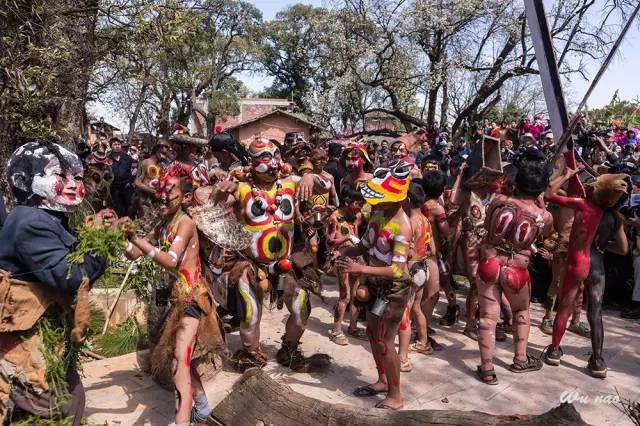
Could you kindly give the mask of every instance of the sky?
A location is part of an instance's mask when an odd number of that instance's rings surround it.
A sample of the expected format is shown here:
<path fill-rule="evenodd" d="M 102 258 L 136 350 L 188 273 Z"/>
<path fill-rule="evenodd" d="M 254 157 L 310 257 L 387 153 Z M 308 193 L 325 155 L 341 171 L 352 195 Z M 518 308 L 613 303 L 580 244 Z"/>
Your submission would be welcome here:
<path fill-rule="evenodd" d="M 591 95 L 587 104 L 591 108 L 601 107 L 609 103 L 616 89 L 619 89 L 619 97 L 624 100 L 640 99 L 640 74 L 640 56 L 634 46 L 640 46 L 640 16 L 629 30 L 614 59 Z M 265 21 L 274 18 L 277 12 L 285 9 L 292 4 L 301 3 L 317 6 L 329 6 L 328 0 L 305 0 L 291 1 L 263 0 L 252 0 L 251 3 L 261 10 Z M 566 102 L 570 110 L 579 103 L 588 88 L 591 81 L 585 81 L 580 75 L 574 75 L 563 87 Z M 243 73 L 239 77 L 252 92 L 258 92 L 271 84 L 272 79 L 265 75 L 257 73 Z M 111 122 L 122 129 L 126 129 L 126 124 L 115 118 L 105 105 L 97 104 L 91 109 L 97 117 L 104 117 L 107 122 Z M 593 61 L 587 67 L 587 73 L 590 79 L 595 75 L 601 63 Z"/>

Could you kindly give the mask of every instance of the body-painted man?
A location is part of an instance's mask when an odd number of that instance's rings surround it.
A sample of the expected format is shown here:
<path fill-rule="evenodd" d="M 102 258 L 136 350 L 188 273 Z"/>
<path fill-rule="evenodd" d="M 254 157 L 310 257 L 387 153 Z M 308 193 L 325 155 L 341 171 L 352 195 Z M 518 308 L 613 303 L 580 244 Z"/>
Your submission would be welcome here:
<path fill-rule="evenodd" d="M 463 163 L 453 188 L 452 204 L 456 205 L 461 213 L 461 231 L 460 240 L 467 276 L 471 287 L 466 302 L 466 323 L 463 334 L 477 341 L 478 333 L 476 318 L 478 307 L 477 285 L 476 280 L 478 268 L 481 242 L 487 232 L 484 227 L 486 208 L 498 186 L 488 185 L 472 189 L 462 188 L 462 180 L 467 166 Z"/>
<path fill-rule="evenodd" d="M 367 286 L 370 293 L 370 308 L 367 312 L 367 332 L 378 373 L 378 382 L 358 388 L 353 392 L 358 397 L 370 396 L 380 393 L 387 393 L 386 398 L 378 403 L 376 408 L 399 409 L 404 405 L 400 390 L 400 361 L 394 346 L 395 337 L 410 296 L 411 283 L 407 267 L 409 245 L 412 237 L 409 219 L 402 207 L 409 185 L 410 166 L 402 161 L 397 161 L 384 168 L 377 169 L 370 180 L 361 187 L 361 192 L 367 202 L 373 206 L 373 213 L 364 236 L 357 246 L 340 249 L 341 256 L 337 261 L 338 268 L 346 273 L 363 275 L 367 280 Z M 357 263 L 352 258 L 368 254 L 368 265 Z"/>
<path fill-rule="evenodd" d="M 574 209 L 575 216 L 569 241 L 568 266 L 563 280 L 559 303 L 559 308 L 554 321 L 552 343 L 545 354 L 545 362 L 550 365 L 558 366 L 563 354 L 560 344 L 566 328 L 568 318 L 572 310 L 578 287 L 582 281 L 588 278 L 587 287 L 589 305 L 588 312 L 594 353 L 587 366 L 595 377 L 606 377 L 606 365 L 601 355 L 603 336 L 602 322 L 600 317 L 601 295 L 604 289 L 604 269 L 601 255 L 604 250 L 624 253 L 628 247 L 622 247 L 626 240 L 618 239 L 618 244 L 606 244 L 599 239 L 594 248 L 594 241 L 598 233 L 599 223 L 609 223 L 608 217 L 613 213 L 618 202 L 628 191 L 627 182 L 628 176 L 623 174 L 609 174 L 600 176 L 585 192 L 576 174 L 580 170 L 575 167 L 575 158 L 572 151 L 565 154 L 567 167 L 564 174 L 554 180 L 547 191 L 547 199 L 551 202 Z M 617 234 L 617 226 L 610 226 L 610 230 L 603 229 L 603 239 Z M 567 198 L 558 194 L 559 188 L 568 180 Z M 596 259 L 593 274 L 590 273 L 592 257 Z M 587 198 L 571 196 L 582 192 Z M 603 220 L 606 211 L 608 220 Z"/>
<path fill-rule="evenodd" d="M 171 310 L 164 325 L 161 336 L 151 355 L 151 368 L 154 375 L 164 379 L 170 369 L 176 394 L 176 425 L 187 425 L 191 421 L 205 421 L 212 411 L 201 383 L 199 367 L 206 368 L 214 353 L 224 350 L 224 336 L 210 290 L 203 280 L 199 254 L 200 246 L 195 222 L 183 211 L 182 204 L 186 193 L 191 189 L 188 175 L 183 174 L 175 168 L 163 172 L 159 180 L 157 194 L 162 220 L 148 239 L 137 237 L 134 228 L 126 227 L 130 242 L 125 254 L 132 260 L 145 255 L 170 272 L 175 279 L 170 288 Z"/>
<path fill-rule="evenodd" d="M 79 361 L 63 349 L 79 344 L 84 337 L 89 319 L 88 293 L 90 285 L 104 273 L 107 263 L 104 257 L 85 255 L 82 263 L 69 264 L 67 258 L 77 241 L 69 230 L 67 214 L 72 212 L 84 199 L 83 168 L 78 157 L 60 145 L 41 140 L 24 144 L 11 155 L 7 167 L 7 176 L 16 206 L 9 214 L 0 232 L 0 297 L 3 302 L 0 307 L 0 420 L 4 422 L 13 410 L 20 410 L 42 418 L 72 418 L 73 425 L 80 425 L 83 416 L 85 400 L 83 387 L 75 367 Z M 63 377 L 66 383 L 50 382 L 47 373 L 60 365 L 50 365 L 51 359 L 43 357 L 45 348 L 70 364 Z M 64 340 L 45 343 L 39 322 L 43 316 L 49 319 L 54 327 L 65 330 Z M 86 318 L 80 318 L 84 311 Z"/>
<path fill-rule="evenodd" d="M 321 229 L 335 207 L 339 206 L 339 202 L 334 183 L 333 176 L 324 170 L 328 158 L 324 149 L 320 148 L 312 149 L 309 161 L 311 167 L 309 172 L 319 175 L 331 182 L 331 188 L 319 194 L 314 194 L 309 201 L 297 204 L 296 212 L 304 234 L 307 239 L 308 247 L 314 255 L 317 260 L 316 264 L 323 263 L 324 257 L 322 253 L 318 253 L 319 248 L 324 246 L 322 236 L 318 234 L 318 229 Z M 316 258 L 321 255 L 323 259 Z"/>
<path fill-rule="evenodd" d="M 432 277 L 428 263 L 429 259 L 434 260 L 436 250 L 430 223 L 427 217 L 422 214 L 421 209 L 425 201 L 425 196 L 423 188 L 419 183 L 412 181 L 409 188 L 405 210 L 409 210 L 409 217 L 412 233 L 412 237 L 408 259 L 408 268 L 412 281 L 413 291 L 399 328 L 399 347 L 398 352 L 401 364 L 401 372 L 410 372 L 412 368 L 408 358 L 408 351 L 430 355 L 434 349 L 431 344 L 432 339 L 428 334 L 428 323 L 423 306 L 427 304 L 430 299 L 437 299 L 439 288 L 437 269 Z M 411 331 L 410 320 L 415 324 L 417 337 L 415 342 L 410 344 Z"/>
<path fill-rule="evenodd" d="M 484 226 L 487 233 L 481 249 L 481 261 L 477 269 L 479 279 L 477 280 L 480 312 L 479 329 L 479 346 L 481 357 L 481 364 L 477 370 L 480 379 L 487 384 L 498 384 L 492 361 L 494 353 L 496 327 L 500 314 L 501 290 L 512 307 L 515 322 L 513 331 L 514 339 L 514 358 L 509 370 L 519 373 L 538 370 L 542 367 L 541 361 L 527 354 L 527 348 L 530 325 L 529 305 L 530 301 L 531 283 L 528 268 L 531 254 L 534 250 L 533 245 L 538 237 L 550 234 L 552 230 L 552 217 L 545 209 L 538 206 L 537 199 L 547 186 L 548 178 L 543 166 L 531 165 L 519 170 L 516 179 L 516 192 L 513 196 L 497 195 L 493 198 L 487 210 Z"/>
<path fill-rule="evenodd" d="M 351 188 L 345 188 L 341 193 L 342 205 L 332 213 L 328 220 L 326 232 L 327 236 L 327 249 L 333 251 L 338 250 L 342 247 L 357 245 L 360 241 L 359 235 L 364 222 L 361 211 L 364 199 L 360 193 Z M 329 331 L 330 340 L 337 344 L 342 345 L 348 344 L 348 340 L 342 331 L 342 324 L 345 312 L 349 310 L 349 320 L 348 335 L 360 338 L 366 337 L 357 326 L 358 310 L 354 302 L 354 297 L 360 283 L 359 275 L 353 275 L 337 271 L 338 280 L 340 285 L 339 297 L 334 310 L 334 321 L 333 328 Z"/>
<path fill-rule="evenodd" d="M 552 280 L 547 293 L 547 298 L 545 304 L 545 312 L 540 327 L 542 332 L 546 334 L 551 335 L 553 331 L 553 319 L 554 307 L 568 264 L 568 250 L 570 234 L 574 219 L 574 210 L 568 207 L 560 206 L 550 203 L 549 210 L 553 216 L 554 220 L 554 228 L 558 236 L 555 242 L 555 247 L 552 254 Z M 568 329 L 586 337 L 590 334 L 588 328 L 585 323 L 580 321 L 583 299 L 584 283 L 581 283 L 577 292 L 572 315 L 571 322 Z"/>
<path fill-rule="evenodd" d="M 441 201 L 445 189 L 446 179 L 443 173 L 438 170 L 432 170 L 425 173 L 422 180 L 422 185 L 425 192 L 426 200 L 422 208 L 422 213 L 429 219 L 436 248 L 435 256 L 427 259 L 427 264 L 430 274 L 438 277 L 439 286 L 446 296 L 447 300 L 447 311 L 440 320 L 440 324 L 450 326 L 457 322 L 459 315 L 459 309 L 456 299 L 456 295 L 452 287 L 450 271 L 447 265 L 450 250 L 451 232 L 446 211 Z M 427 299 L 424 309 L 425 316 L 430 320 L 437 301 L 437 296 L 432 299 Z"/>
<path fill-rule="evenodd" d="M 341 160 L 343 168 L 349 173 L 341 180 L 341 190 L 346 187 L 351 187 L 357 190 L 368 180 L 371 178 L 371 174 L 366 171 L 372 164 L 367 153 L 367 150 L 364 144 L 352 142 L 343 150 Z"/>
<path fill-rule="evenodd" d="M 294 207 L 297 196 L 303 201 L 309 200 L 314 194 L 328 191 L 332 182 L 321 175 L 310 173 L 298 179 L 280 179 L 281 158 L 279 149 L 269 140 L 256 138 L 247 149 L 251 160 L 251 171 L 245 182 L 224 181 L 218 184 L 215 197 L 234 206 L 237 215 L 244 228 L 252 235 L 252 242 L 244 258 L 225 259 L 224 269 L 228 275 L 229 282 L 237 286 L 243 314 L 240 326 L 240 333 L 243 349 L 234 355 L 238 369 L 243 369 L 253 365 L 264 366 L 267 361 L 260 344 L 260 326 L 264 295 L 273 290 L 283 301 L 290 313 L 283 338 L 282 346 L 276 358 L 279 363 L 288 366 L 296 371 L 305 371 L 326 366 L 328 362 L 327 358 L 319 355 L 308 358 L 303 356 L 298 346 L 309 316 L 311 307 L 308 291 L 298 285 L 289 260 L 292 250 L 294 227 Z"/>

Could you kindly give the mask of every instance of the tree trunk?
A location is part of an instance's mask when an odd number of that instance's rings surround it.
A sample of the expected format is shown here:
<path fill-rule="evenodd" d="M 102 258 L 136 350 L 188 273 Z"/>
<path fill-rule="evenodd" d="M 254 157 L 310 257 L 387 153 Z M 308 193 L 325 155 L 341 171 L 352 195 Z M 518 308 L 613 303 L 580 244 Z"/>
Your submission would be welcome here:
<path fill-rule="evenodd" d="M 295 392 L 289 388 L 276 382 L 260 369 L 249 369 L 235 384 L 232 391 L 212 412 L 221 425 L 268 425 L 291 426 L 308 425 L 312 426 L 331 425 L 345 425 L 366 426 L 389 425 L 415 426 L 420 425 L 532 425 L 586 425 L 572 404 L 563 404 L 541 415 L 509 415 L 499 416 L 473 411 L 441 410 L 417 410 L 397 411 L 374 409 L 366 409 L 340 404 L 332 404 L 314 399 Z"/>
<path fill-rule="evenodd" d="M 433 125 L 435 121 L 436 109 L 438 98 L 439 85 L 434 86 L 436 87 L 431 88 L 428 92 L 427 120 L 426 120 L 429 126 Z"/>
<path fill-rule="evenodd" d="M 440 115 L 440 128 L 446 128 L 448 123 L 448 111 L 449 107 L 448 88 L 448 84 L 446 80 L 445 80 L 442 86 L 443 89 L 442 94 L 442 99 Z"/>
<path fill-rule="evenodd" d="M 146 96 L 146 92 L 148 88 L 148 84 L 143 84 L 140 91 L 140 94 L 137 100 L 136 106 L 130 120 L 129 125 L 129 130 L 127 138 L 130 145 L 132 142 L 140 112 L 145 101 Z"/>

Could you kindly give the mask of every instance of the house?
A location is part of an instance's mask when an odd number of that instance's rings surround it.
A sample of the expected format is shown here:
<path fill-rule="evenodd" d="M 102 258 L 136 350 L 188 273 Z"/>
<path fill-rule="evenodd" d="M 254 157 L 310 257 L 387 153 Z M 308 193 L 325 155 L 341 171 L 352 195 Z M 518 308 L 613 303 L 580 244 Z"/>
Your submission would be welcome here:
<path fill-rule="evenodd" d="M 370 112 L 365 115 L 364 122 L 364 131 L 368 132 L 384 130 L 395 131 L 397 128 L 397 124 L 396 126 L 397 119 L 391 115 L 380 112 Z"/>
<path fill-rule="evenodd" d="M 248 121 L 271 112 L 277 109 L 295 112 L 296 106 L 291 100 L 279 98 L 242 98 L 238 101 L 239 105 L 239 114 L 232 116 L 220 116 L 216 117 L 216 125 L 226 129 L 233 127 L 242 122 Z M 207 131 L 207 127 L 205 117 L 208 106 L 208 102 L 206 98 L 200 98 L 196 104 L 196 113 L 192 115 L 189 125 L 190 132 L 194 135 L 197 134 L 206 138 L 210 136 Z"/>
<path fill-rule="evenodd" d="M 234 125 L 225 128 L 225 130 L 231 133 L 236 141 L 240 142 L 244 147 L 248 146 L 254 138 L 258 136 L 283 142 L 287 133 L 297 133 L 307 140 L 312 136 L 321 131 L 320 127 L 301 114 L 299 114 L 279 109 L 275 109 L 241 121 Z"/>

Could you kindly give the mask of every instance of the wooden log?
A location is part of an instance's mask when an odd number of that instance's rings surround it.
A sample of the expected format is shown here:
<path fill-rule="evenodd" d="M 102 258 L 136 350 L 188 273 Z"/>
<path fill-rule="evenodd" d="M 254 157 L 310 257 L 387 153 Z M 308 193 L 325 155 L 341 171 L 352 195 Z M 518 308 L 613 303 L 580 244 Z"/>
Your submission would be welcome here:
<path fill-rule="evenodd" d="M 285 386 L 276 382 L 260 369 L 250 369 L 237 381 L 229 395 L 215 407 L 213 412 L 218 423 L 210 422 L 210 424 L 239 425 L 264 425 L 293 426 L 308 425 L 312 426 L 329 425 L 354 425 L 358 426 L 395 425 L 409 426 L 418 425 L 525 425 L 531 426 L 544 425 L 586 425 L 572 404 L 562 404 L 541 415 L 493 415 L 476 411 L 440 410 L 407 410 L 395 411 L 350 406 L 342 404 L 332 404 L 302 395 Z"/>

